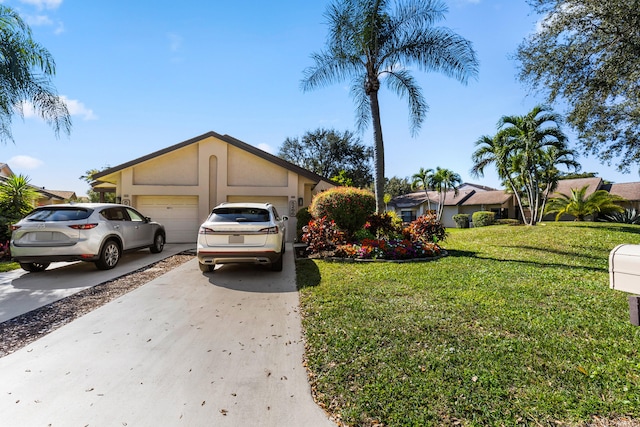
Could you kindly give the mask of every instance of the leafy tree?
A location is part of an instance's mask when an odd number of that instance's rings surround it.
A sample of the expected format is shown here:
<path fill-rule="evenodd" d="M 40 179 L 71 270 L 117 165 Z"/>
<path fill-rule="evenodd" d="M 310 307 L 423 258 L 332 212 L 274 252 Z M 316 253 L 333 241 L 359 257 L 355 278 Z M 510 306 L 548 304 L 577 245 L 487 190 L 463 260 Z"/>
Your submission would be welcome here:
<path fill-rule="evenodd" d="M 31 30 L 15 11 L 5 6 L 0 5 L 0 141 L 13 141 L 11 129 L 12 118 L 16 113 L 23 117 L 23 108 L 33 108 L 45 122 L 52 126 L 57 136 L 61 129 L 69 134 L 71 127 L 71 119 L 66 106 L 62 99 L 57 95 L 50 79 L 55 75 L 55 62 L 47 50 L 32 39 Z"/>
<path fill-rule="evenodd" d="M 341 133 L 332 129 L 318 129 L 312 132 L 308 132 L 301 138 L 287 138 L 280 148 L 278 155 L 279 157 L 322 176 L 329 178 L 337 177 L 339 182 L 359 187 L 367 187 L 372 181 L 372 168 L 371 161 L 373 157 L 373 149 L 362 144 L 360 139 L 351 132 L 347 131 Z"/>
<path fill-rule="evenodd" d="M 538 30 L 527 38 L 518 48 L 516 58 L 520 63 L 520 79 L 537 92 L 546 94 L 549 103 L 562 100 L 568 105 L 567 121 L 578 133 L 579 141 L 586 152 L 595 155 L 608 164 L 617 156 L 619 170 L 628 172 L 632 165 L 638 166 L 640 161 L 640 81 L 637 70 L 640 20 L 640 3 L 636 0 L 528 0 L 536 12 L 545 14 Z"/>
<path fill-rule="evenodd" d="M 446 195 L 448 191 L 453 189 L 455 195 L 458 195 L 458 186 L 463 183 L 460 175 L 448 169 L 437 167 L 435 172 L 430 176 L 430 187 L 435 189 L 438 193 L 439 196 L 437 216 L 436 217 L 438 221 L 440 221 L 444 210 L 444 206 L 446 199 Z"/>
<path fill-rule="evenodd" d="M 427 201 L 428 207 L 428 211 L 431 211 L 431 203 L 428 191 L 430 187 L 431 179 L 433 173 L 433 169 L 428 169 L 420 168 L 419 172 L 412 176 L 412 183 L 411 185 L 413 190 L 420 188 L 424 189 Z"/>
<path fill-rule="evenodd" d="M 38 198 L 39 194 L 29 183 L 29 178 L 22 175 L 13 175 L 0 182 L 0 238 L 4 242 L 10 238 L 10 233 L 9 226 L 22 218 L 32 210 L 34 206 L 34 201 Z"/>
<path fill-rule="evenodd" d="M 407 178 L 401 178 L 394 176 L 394 177 L 385 179 L 385 183 L 384 192 L 392 197 L 391 198 L 406 194 L 413 192 L 411 184 Z"/>
<path fill-rule="evenodd" d="M 556 213 L 555 221 L 558 221 L 565 214 L 570 215 L 575 217 L 576 221 L 582 221 L 588 216 L 597 216 L 597 214 L 609 214 L 615 212 L 621 213 L 624 212 L 624 208 L 615 202 L 626 201 L 625 199 L 619 196 L 611 194 L 605 190 L 598 190 L 586 197 L 586 193 L 588 186 L 585 186 L 580 189 L 571 189 L 571 195 L 560 194 L 560 196 L 550 199 L 545 213 Z"/>
<path fill-rule="evenodd" d="M 436 71 L 466 83 L 469 78 L 477 75 L 478 61 L 470 42 L 445 27 L 434 27 L 435 23 L 443 19 L 447 9 L 445 4 L 439 0 L 333 0 L 326 13 L 329 29 L 326 50 L 312 55 L 315 65 L 305 70 L 301 88 L 306 91 L 346 80 L 351 81 L 351 92 L 356 104 L 358 130 L 363 130 L 371 119 L 373 126 L 376 211 L 381 212 L 384 206 L 384 149 L 378 93 L 382 82 L 390 89 L 401 97 L 406 97 L 409 105 L 411 132 L 416 134 L 429 108 L 421 93 L 421 89 L 410 73 L 410 68 L 416 68 L 425 72 Z"/>
<path fill-rule="evenodd" d="M 94 175 L 104 170 L 109 168 L 109 165 L 101 170 L 95 169 L 91 169 L 86 171 L 79 179 L 83 180 L 89 184 L 92 184 L 94 181 Z M 91 189 L 86 192 L 90 202 L 100 202 L 100 193 L 94 191 Z M 113 203 L 116 201 L 116 197 L 115 193 L 111 192 L 106 192 L 103 197 L 105 202 L 109 203 Z"/>
<path fill-rule="evenodd" d="M 541 220 L 548 197 L 554 191 L 561 176 L 558 166 L 563 166 L 577 170 L 581 167 L 575 159 L 576 154 L 568 148 L 566 135 L 560 130 L 561 118 L 545 106 L 536 106 L 525 116 L 503 116 L 498 123 L 498 132 L 494 137 L 484 136 L 476 141 L 477 150 L 472 154 L 473 167 L 470 172 L 475 176 L 483 176 L 485 167 L 495 164 L 499 176 L 515 195 L 522 216 L 527 224 L 534 225 Z M 530 216 L 527 220 L 524 208 L 525 204 L 529 206 Z"/>

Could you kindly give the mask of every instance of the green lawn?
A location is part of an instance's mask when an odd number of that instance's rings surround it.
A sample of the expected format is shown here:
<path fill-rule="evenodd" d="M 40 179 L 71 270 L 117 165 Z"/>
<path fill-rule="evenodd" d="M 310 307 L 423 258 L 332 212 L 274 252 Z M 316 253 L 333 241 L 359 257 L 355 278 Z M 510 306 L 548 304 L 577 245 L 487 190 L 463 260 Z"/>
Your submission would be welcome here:
<path fill-rule="evenodd" d="M 20 268 L 19 264 L 14 262 L 8 261 L 0 261 L 0 272 L 5 272 L 13 270 Z"/>
<path fill-rule="evenodd" d="M 348 425 L 422 426 L 449 425 L 483 426 L 492 425 L 571 425 L 592 420 L 594 416 L 615 419 L 625 416 L 640 419 L 640 328 L 629 323 L 628 294 L 609 289 L 608 254 L 618 243 L 640 243 L 640 226 L 572 222 L 544 224 L 533 227 L 494 226 L 474 229 L 451 229 L 444 245 L 451 255 L 429 263 L 337 263 L 307 260 L 299 261 L 297 266 L 309 367 L 318 399 Z"/>

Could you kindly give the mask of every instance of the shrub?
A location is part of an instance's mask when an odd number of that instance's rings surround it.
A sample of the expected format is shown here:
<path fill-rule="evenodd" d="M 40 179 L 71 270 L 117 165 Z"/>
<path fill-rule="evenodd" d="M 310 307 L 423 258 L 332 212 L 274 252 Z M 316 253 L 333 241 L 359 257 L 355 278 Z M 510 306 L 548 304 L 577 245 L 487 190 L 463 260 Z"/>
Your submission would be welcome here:
<path fill-rule="evenodd" d="M 472 219 L 474 227 L 479 227 L 491 225 L 495 222 L 495 215 L 493 212 L 485 211 L 477 211 L 472 214 Z"/>
<path fill-rule="evenodd" d="M 315 219 L 326 217 L 330 221 L 334 221 L 338 228 L 345 231 L 350 239 L 357 230 L 363 227 L 367 219 L 375 210 L 375 197 L 370 191 L 349 187 L 336 187 L 317 194 L 313 199 L 309 207 L 309 211 Z"/>
<path fill-rule="evenodd" d="M 364 226 L 365 229 L 369 231 L 372 237 L 395 237 L 401 235 L 402 231 L 402 219 L 394 212 L 387 212 L 383 213 L 375 213 L 369 216 Z M 361 238 L 356 240 L 362 240 Z"/>
<path fill-rule="evenodd" d="M 446 239 L 446 232 L 445 228 L 434 213 L 430 213 L 419 217 L 413 221 L 405 228 L 403 232 L 406 238 L 412 242 L 437 243 Z"/>
<path fill-rule="evenodd" d="M 601 218 L 600 221 L 609 222 L 629 224 L 633 224 L 640 225 L 640 213 L 637 212 L 635 208 L 630 209 L 625 209 L 624 213 L 615 212 L 605 215 L 604 218 Z"/>
<path fill-rule="evenodd" d="M 313 254 L 330 255 L 335 249 L 337 245 L 345 243 L 343 233 L 339 231 L 334 221 L 330 221 L 325 217 L 318 219 L 311 219 L 307 226 L 303 227 L 302 241 L 307 244 L 307 252 Z"/>
<path fill-rule="evenodd" d="M 452 219 L 456 222 L 457 228 L 469 228 L 470 220 L 470 215 L 466 214 L 457 214 L 452 217 Z"/>
<path fill-rule="evenodd" d="M 296 214 L 297 223 L 296 226 L 296 237 L 297 235 L 296 241 L 302 241 L 303 227 L 307 226 L 309 222 L 312 218 L 311 214 L 309 212 L 308 208 L 305 207 L 298 210 Z"/>

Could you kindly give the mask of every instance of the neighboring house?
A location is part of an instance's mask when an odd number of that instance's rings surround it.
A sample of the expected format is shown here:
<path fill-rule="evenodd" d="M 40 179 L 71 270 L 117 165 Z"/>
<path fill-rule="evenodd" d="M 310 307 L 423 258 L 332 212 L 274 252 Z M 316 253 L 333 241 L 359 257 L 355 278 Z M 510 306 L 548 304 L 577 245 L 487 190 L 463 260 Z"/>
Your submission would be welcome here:
<path fill-rule="evenodd" d="M 518 213 L 512 195 L 502 190 L 497 190 L 490 187 L 468 183 L 464 183 L 458 187 L 458 195 L 453 191 L 449 191 L 446 196 L 441 221 L 445 227 L 453 227 L 457 226 L 452 217 L 457 214 L 472 214 L 477 211 L 492 211 L 496 213 L 496 218 L 516 218 Z M 393 198 L 389 204 L 390 210 L 394 210 L 405 222 L 409 222 L 426 213 L 428 209 L 427 197 L 424 190 L 414 192 Z M 437 191 L 428 191 L 432 210 L 437 210 L 439 197 Z"/>
<path fill-rule="evenodd" d="M 626 208 L 631 209 L 636 209 L 636 211 L 640 211 L 640 182 L 631 182 L 633 183 L 606 184 L 601 187 L 608 191 L 612 194 L 620 196 L 624 198 L 628 202 L 622 202 L 621 205 Z"/>
<path fill-rule="evenodd" d="M 31 185 L 31 186 L 39 195 L 39 197 L 33 201 L 34 207 L 50 204 L 59 204 L 78 200 L 74 191 L 47 190 L 43 187 L 39 187 Z M 0 181 L 3 181 L 15 174 L 6 163 L 0 163 Z"/>
<path fill-rule="evenodd" d="M 490 211 L 495 213 L 497 219 L 501 218 L 522 219 L 514 195 L 505 191 L 474 184 L 465 183 L 458 187 L 459 194 L 455 197 L 453 191 L 449 192 L 445 200 L 445 206 L 441 220 L 445 227 L 455 227 L 456 225 L 452 218 L 455 214 L 469 214 L 470 218 L 475 211 Z M 602 178 L 585 178 L 560 180 L 556 189 L 550 197 L 558 197 L 562 194 L 571 195 L 571 190 L 587 186 L 586 198 L 597 190 L 605 190 L 622 197 L 627 201 L 620 203 L 624 208 L 634 208 L 640 211 L 640 182 L 615 184 L 604 184 Z M 426 193 L 422 190 L 393 198 L 389 205 L 389 209 L 398 213 L 405 222 L 409 222 L 424 214 L 428 210 Z M 432 210 L 436 210 L 438 206 L 438 193 L 434 191 L 428 191 Z M 555 220 L 555 215 L 547 215 L 542 220 L 551 221 Z M 574 220 L 569 216 L 564 216 L 561 220 Z"/>
<path fill-rule="evenodd" d="M 165 225 L 168 243 L 195 242 L 199 226 L 215 206 L 223 202 L 266 202 L 274 204 L 280 216 L 289 216 L 287 241 L 292 241 L 295 236 L 296 213 L 302 207 L 308 206 L 313 196 L 319 192 L 335 186 L 333 182 L 327 179 L 230 136 L 207 131 L 207 133 L 95 174 L 92 186 L 95 192 L 115 192 L 117 200 L 137 208 L 144 214 Z"/>

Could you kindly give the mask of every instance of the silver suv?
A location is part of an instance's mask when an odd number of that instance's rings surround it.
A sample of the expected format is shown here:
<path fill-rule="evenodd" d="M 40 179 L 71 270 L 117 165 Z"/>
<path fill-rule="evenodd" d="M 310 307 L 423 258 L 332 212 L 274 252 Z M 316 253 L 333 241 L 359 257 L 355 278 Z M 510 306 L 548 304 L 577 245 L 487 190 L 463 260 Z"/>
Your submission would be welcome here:
<path fill-rule="evenodd" d="M 248 263 L 269 265 L 273 271 L 281 271 L 283 267 L 283 255 L 285 251 L 286 222 L 288 218 L 279 216 L 274 206 L 266 203 L 223 203 L 213 209 L 206 221 L 200 226 L 197 242 L 197 253 L 200 269 L 205 272 L 213 271 L 216 264 L 235 263 Z"/>
<path fill-rule="evenodd" d="M 98 269 L 107 270 L 116 266 L 123 252 L 147 248 L 153 253 L 160 253 L 163 249 L 166 235 L 164 227 L 129 206 L 115 204 L 79 203 L 77 204 L 61 204 L 38 207 L 17 223 L 12 226 L 12 235 L 10 244 L 11 256 L 25 271 L 36 272 L 45 270 L 51 262 L 62 261 L 83 261 L 94 262 Z"/>

